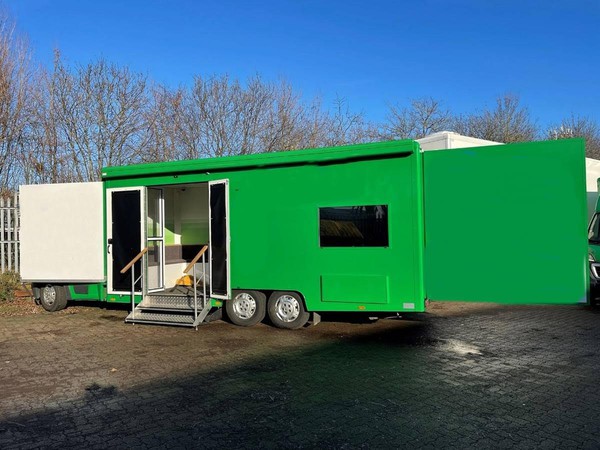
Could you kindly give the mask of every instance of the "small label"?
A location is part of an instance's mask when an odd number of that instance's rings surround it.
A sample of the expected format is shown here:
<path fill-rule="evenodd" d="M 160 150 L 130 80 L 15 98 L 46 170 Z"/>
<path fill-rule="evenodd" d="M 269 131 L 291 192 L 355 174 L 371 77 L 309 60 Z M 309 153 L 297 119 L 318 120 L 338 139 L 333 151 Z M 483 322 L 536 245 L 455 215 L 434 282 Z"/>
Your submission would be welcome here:
<path fill-rule="evenodd" d="M 413 303 L 403 303 L 403 308 L 406 309 L 415 309 L 415 304 Z"/>

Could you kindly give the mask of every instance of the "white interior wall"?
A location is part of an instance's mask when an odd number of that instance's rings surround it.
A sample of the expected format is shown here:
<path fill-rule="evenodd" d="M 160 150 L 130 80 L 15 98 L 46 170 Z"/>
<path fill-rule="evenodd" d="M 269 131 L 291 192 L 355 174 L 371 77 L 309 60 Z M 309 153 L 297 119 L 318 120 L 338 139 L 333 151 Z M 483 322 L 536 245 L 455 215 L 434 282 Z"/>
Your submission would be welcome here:
<path fill-rule="evenodd" d="M 208 229 L 209 225 L 208 208 L 208 185 L 206 183 L 178 189 L 177 202 L 178 208 L 175 223 L 180 235 L 182 235 L 181 243 L 186 244 L 198 244 L 208 242 Z"/>
<path fill-rule="evenodd" d="M 168 242 L 174 244 L 199 244 L 208 241 L 208 184 L 199 184 L 194 186 L 168 187 L 164 187 L 165 211 L 165 225 L 169 229 L 173 236 L 173 240 Z M 182 242 L 186 239 L 185 232 L 199 234 L 207 238 L 201 242 L 188 242 Z"/>
<path fill-rule="evenodd" d="M 208 242 L 208 228 L 209 224 L 208 211 L 208 187 L 206 183 L 194 185 L 176 186 L 165 187 L 165 224 L 172 224 L 173 239 L 172 244 L 199 244 Z M 183 271 L 188 263 L 175 262 L 165 265 L 164 277 L 166 287 L 173 287 L 177 280 L 183 276 Z M 198 263 L 196 269 L 198 278 L 202 276 L 203 269 L 202 264 Z"/>
<path fill-rule="evenodd" d="M 176 207 L 177 203 L 175 199 L 176 194 L 176 190 L 171 188 L 163 188 L 164 196 L 165 224 L 165 238 L 167 242 L 175 244 L 180 243 L 180 237 L 177 233 L 177 231 L 175 228 L 175 218 L 177 214 Z"/>
<path fill-rule="evenodd" d="M 165 265 L 164 275 L 165 279 L 165 287 L 167 288 L 171 287 L 175 285 L 177 280 L 183 276 L 183 272 L 188 264 L 185 263 L 173 263 Z"/>

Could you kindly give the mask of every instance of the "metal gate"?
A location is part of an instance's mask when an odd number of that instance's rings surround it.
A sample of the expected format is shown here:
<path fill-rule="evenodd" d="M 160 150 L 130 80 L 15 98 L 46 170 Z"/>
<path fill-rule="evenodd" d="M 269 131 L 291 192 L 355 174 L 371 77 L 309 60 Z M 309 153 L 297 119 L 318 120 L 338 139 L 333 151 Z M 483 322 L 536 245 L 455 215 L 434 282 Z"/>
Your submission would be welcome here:
<path fill-rule="evenodd" d="M 19 240 L 20 220 L 18 195 L 16 193 L 13 195 L 0 197 L 0 273 L 11 272 L 19 272 Z"/>

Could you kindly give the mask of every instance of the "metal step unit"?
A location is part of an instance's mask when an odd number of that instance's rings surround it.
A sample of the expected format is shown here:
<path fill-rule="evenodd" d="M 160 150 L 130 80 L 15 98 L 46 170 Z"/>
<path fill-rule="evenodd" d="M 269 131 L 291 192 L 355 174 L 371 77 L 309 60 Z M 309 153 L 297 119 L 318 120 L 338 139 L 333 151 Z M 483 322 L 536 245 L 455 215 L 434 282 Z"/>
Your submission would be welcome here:
<path fill-rule="evenodd" d="M 197 302 L 197 308 L 195 308 L 194 300 L 194 296 L 153 294 L 144 296 L 143 301 L 138 304 L 130 314 L 126 317 L 125 322 L 130 323 L 179 326 L 190 327 L 198 327 L 206 318 L 211 309 L 211 302 L 202 295 L 198 295 Z"/>

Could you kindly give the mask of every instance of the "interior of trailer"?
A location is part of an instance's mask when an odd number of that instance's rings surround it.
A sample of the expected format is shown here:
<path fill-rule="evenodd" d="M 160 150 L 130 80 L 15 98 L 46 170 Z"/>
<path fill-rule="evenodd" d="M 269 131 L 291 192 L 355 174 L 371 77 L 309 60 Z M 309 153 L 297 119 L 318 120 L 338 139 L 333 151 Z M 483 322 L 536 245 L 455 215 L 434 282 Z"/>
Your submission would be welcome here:
<path fill-rule="evenodd" d="M 198 253 L 209 241 L 209 204 L 207 183 L 189 184 L 149 187 L 146 192 L 147 207 L 146 234 L 148 251 L 147 256 L 147 271 L 146 282 L 148 293 L 166 290 L 178 290 L 185 291 L 190 284 L 193 271 L 188 272 L 189 277 L 185 278 L 184 271 Z M 204 265 L 200 259 L 195 265 L 197 279 L 202 282 L 208 272 L 208 254 L 206 254 Z"/>
<path fill-rule="evenodd" d="M 178 287 L 185 292 L 184 287 L 198 286 L 202 288 L 209 285 L 211 296 L 226 298 L 230 294 L 229 273 L 228 184 L 227 180 L 216 180 L 209 182 L 159 186 L 111 188 L 107 190 L 107 259 L 108 293 L 122 295 L 133 291 L 153 294 Z M 195 270 L 197 283 L 191 283 Z M 204 249 L 201 260 L 199 252 Z"/>

